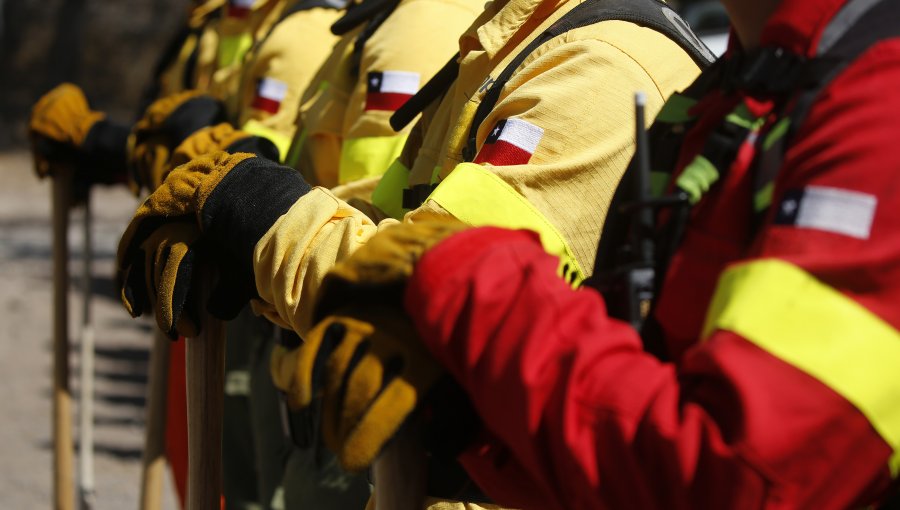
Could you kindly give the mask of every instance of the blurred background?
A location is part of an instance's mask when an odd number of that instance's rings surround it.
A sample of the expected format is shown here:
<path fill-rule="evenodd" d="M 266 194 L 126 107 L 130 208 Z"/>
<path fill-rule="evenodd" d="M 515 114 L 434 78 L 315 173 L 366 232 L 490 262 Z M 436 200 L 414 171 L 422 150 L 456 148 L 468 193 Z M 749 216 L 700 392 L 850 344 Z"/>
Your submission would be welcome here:
<path fill-rule="evenodd" d="M 93 107 L 110 113 L 121 120 L 128 120 L 136 114 L 137 104 L 160 51 L 165 43 L 183 23 L 187 12 L 188 0 L 0 0 L 0 151 L 19 146 L 24 140 L 26 119 L 31 105 L 45 92 L 62 81 L 73 81 L 84 89 Z"/>

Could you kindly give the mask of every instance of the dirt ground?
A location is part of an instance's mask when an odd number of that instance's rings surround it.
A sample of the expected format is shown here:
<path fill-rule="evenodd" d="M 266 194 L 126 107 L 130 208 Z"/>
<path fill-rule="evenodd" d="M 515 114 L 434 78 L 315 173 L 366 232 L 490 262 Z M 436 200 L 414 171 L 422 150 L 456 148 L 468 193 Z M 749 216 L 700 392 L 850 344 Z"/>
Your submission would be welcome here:
<path fill-rule="evenodd" d="M 52 268 L 49 182 L 37 180 L 32 174 L 30 159 L 25 152 L 0 153 L 0 462 L 0 509 L 50 509 L 52 493 L 51 380 Z M 95 389 L 95 468 L 97 509 L 137 509 L 151 330 L 149 322 L 132 320 L 113 296 L 112 273 L 115 249 L 120 235 L 138 202 L 123 188 L 99 189 L 93 193 L 94 230 L 94 290 L 93 309 L 96 334 Z M 70 318 L 72 387 L 74 395 L 72 423 L 77 424 L 78 327 L 80 318 L 81 294 L 75 280 L 70 291 Z M 69 270 L 73 276 L 80 275 L 81 233 L 80 227 L 81 210 L 74 211 L 69 236 L 72 257 Z M 174 491 L 168 479 L 164 488 L 164 509 L 176 509 Z"/>

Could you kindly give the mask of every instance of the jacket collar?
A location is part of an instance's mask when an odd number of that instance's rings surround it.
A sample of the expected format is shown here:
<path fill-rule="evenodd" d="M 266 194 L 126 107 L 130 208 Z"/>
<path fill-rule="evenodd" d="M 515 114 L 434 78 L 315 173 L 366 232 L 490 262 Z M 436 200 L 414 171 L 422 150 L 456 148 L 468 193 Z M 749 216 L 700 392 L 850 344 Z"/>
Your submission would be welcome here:
<path fill-rule="evenodd" d="M 792 52 L 809 56 L 813 56 L 822 32 L 830 21 L 849 0 L 783 0 L 766 24 L 761 35 L 761 46 L 775 46 L 782 47 Z"/>
<path fill-rule="evenodd" d="M 549 16 L 561 6 L 571 0 L 494 0 L 487 5 L 485 10 L 465 33 L 460 38 L 459 45 L 462 58 L 471 51 L 482 50 L 492 59 L 515 35 L 525 23 L 531 21 L 537 23 Z"/>

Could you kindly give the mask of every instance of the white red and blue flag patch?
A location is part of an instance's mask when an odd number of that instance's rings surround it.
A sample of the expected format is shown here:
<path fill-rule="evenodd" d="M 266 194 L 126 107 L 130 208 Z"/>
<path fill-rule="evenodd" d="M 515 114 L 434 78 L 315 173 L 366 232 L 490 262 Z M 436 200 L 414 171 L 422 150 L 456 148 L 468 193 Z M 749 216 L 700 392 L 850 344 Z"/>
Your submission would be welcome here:
<path fill-rule="evenodd" d="M 801 228 L 818 230 L 865 240 L 870 236 L 878 203 L 877 196 L 857 191 L 823 186 L 808 186 L 802 189 L 794 189 L 786 191 L 776 211 L 774 223 L 778 225 L 789 225 Z"/>
<path fill-rule="evenodd" d="M 374 110 L 395 111 L 414 95 L 418 92 L 420 81 L 420 74 L 415 72 L 397 71 L 383 71 L 379 72 L 369 72 L 367 76 L 367 91 L 365 107 L 366 111 Z"/>
<path fill-rule="evenodd" d="M 287 83 L 273 78 L 264 77 L 258 81 L 254 98 L 251 106 L 256 109 L 264 111 L 273 114 L 277 113 L 280 107 L 281 102 L 285 99 L 288 89 Z"/>
<path fill-rule="evenodd" d="M 536 150 L 543 136 L 544 129 L 522 119 L 510 118 L 498 121 L 488 136 L 476 157 L 474 162 L 479 164 L 486 163 L 498 166 L 507 166 L 524 164 L 528 163 Z"/>

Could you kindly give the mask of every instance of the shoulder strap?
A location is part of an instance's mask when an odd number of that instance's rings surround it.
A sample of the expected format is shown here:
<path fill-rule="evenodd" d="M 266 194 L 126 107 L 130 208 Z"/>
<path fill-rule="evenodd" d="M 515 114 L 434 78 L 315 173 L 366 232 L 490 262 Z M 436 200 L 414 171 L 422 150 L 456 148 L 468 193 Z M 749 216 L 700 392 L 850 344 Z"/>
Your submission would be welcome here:
<path fill-rule="evenodd" d="M 714 61 L 715 57 L 676 13 L 663 2 L 658 0 L 588 0 L 573 9 L 536 38 L 521 52 L 514 58 L 493 83 L 484 96 L 476 111 L 463 152 L 463 158 L 467 161 L 472 161 L 475 157 L 477 131 L 484 120 L 494 108 L 505 85 L 515 72 L 533 51 L 548 41 L 571 30 L 605 21 L 614 20 L 626 21 L 652 29 L 665 35 L 680 45 L 700 67 L 705 68 Z"/>
<path fill-rule="evenodd" d="M 368 22 L 374 18 L 380 13 L 385 10 L 393 11 L 400 0 L 365 0 L 360 3 L 350 3 L 347 9 L 346 14 L 336 21 L 331 27 L 331 32 L 335 35 L 342 36 L 364 23 Z"/>
<path fill-rule="evenodd" d="M 705 68 L 715 60 L 715 56 L 676 13 L 664 3 L 658 0 L 587 0 L 565 15 L 530 44 L 507 66 L 485 95 L 475 114 L 463 156 L 466 161 L 471 161 L 475 155 L 466 153 L 474 151 L 474 138 L 478 128 L 496 104 L 503 87 L 526 58 L 536 49 L 547 41 L 570 30 L 610 20 L 628 21 L 661 32 L 679 44 L 699 66 Z M 397 131 L 401 130 L 429 105 L 447 91 L 458 74 L 458 53 L 422 89 L 395 112 L 391 119 L 391 127 Z"/>
<path fill-rule="evenodd" d="M 878 42 L 900 36 L 900 0 L 850 0 L 824 30 L 815 57 L 806 62 L 806 78 L 791 92 L 792 106 L 782 121 L 788 129 L 781 131 L 773 130 L 757 162 L 754 178 L 755 211 L 760 219 L 768 208 L 771 188 L 781 168 L 785 152 L 793 136 L 800 130 L 817 98 L 829 85 L 861 55 Z"/>
<path fill-rule="evenodd" d="M 457 53 L 414 95 L 391 115 L 390 124 L 393 130 L 399 132 L 411 122 L 417 115 L 421 113 L 433 102 L 437 100 L 447 92 L 458 76 L 459 68 L 459 53 Z"/>

